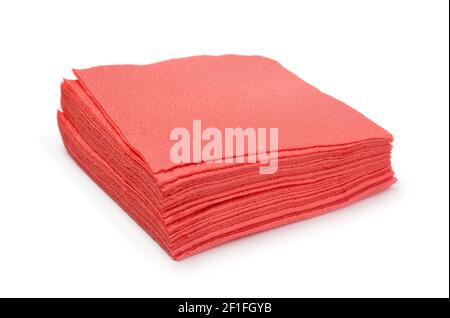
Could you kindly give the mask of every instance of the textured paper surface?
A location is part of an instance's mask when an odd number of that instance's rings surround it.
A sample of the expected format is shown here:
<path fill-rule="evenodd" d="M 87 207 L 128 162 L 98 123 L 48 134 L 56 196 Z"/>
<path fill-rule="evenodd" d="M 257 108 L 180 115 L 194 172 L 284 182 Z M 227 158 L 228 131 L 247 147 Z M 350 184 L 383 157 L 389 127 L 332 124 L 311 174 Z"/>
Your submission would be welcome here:
<path fill-rule="evenodd" d="M 128 65 L 96 67 L 84 70 L 74 70 L 81 84 L 98 105 L 116 126 L 133 148 L 141 154 L 155 172 L 173 168 L 174 164 L 169 160 L 168 153 L 172 143 L 168 137 L 173 127 L 192 127 L 192 119 L 201 119 L 204 127 L 215 127 L 223 130 L 227 127 L 275 127 L 280 129 L 279 150 L 303 149 L 316 146 L 338 145 L 376 138 L 392 138 L 389 133 L 359 113 L 343 103 L 321 92 L 284 68 L 278 63 L 268 58 L 228 55 L 219 57 L 203 56 L 178 59 L 142 66 Z"/>

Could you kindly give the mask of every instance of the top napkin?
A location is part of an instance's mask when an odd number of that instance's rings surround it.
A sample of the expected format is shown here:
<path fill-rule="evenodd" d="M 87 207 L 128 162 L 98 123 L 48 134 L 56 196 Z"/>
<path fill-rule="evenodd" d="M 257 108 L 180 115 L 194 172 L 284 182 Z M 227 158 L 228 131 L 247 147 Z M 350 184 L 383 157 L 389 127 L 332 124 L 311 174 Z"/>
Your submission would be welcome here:
<path fill-rule="evenodd" d="M 274 60 L 258 56 L 223 55 L 225 56 L 199 56 L 177 59 L 146 65 L 125 65 L 103 66 L 74 71 L 81 85 L 107 119 L 130 146 L 141 155 L 154 173 L 172 169 L 177 165 L 170 160 L 169 152 L 174 142 L 169 139 L 171 131 L 177 127 L 192 128 L 193 120 L 201 120 L 203 128 L 214 127 L 223 130 L 228 127 L 278 128 L 278 148 L 280 152 L 322 146 L 343 145 L 375 139 L 385 139 L 392 140 L 390 133 L 347 105 L 323 93 L 287 70 Z"/>

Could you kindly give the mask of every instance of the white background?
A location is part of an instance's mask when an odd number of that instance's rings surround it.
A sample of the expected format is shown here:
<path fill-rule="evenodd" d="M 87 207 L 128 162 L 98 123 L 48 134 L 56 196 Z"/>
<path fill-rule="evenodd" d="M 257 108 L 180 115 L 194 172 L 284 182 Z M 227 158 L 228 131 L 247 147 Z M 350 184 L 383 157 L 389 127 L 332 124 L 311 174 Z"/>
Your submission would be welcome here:
<path fill-rule="evenodd" d="M 271 1 L 159 1 L 41 1 L 0 1 L 0 170 L 0 296 L 158 296 L 162 297 L 229 296 L 241 297 L 274 296 L 300 297 L 331 296 L 449 296 L 449 82 L 448 1 Z M 146 64 L 170 58 L 202 54 L 222 54 L 226 53 L 263 55 L 275 59 L 308 82 L 351 105 L 393 133 L 395 139 L 393 163 L 399 182 L 388 191 L 328 215 L 276 229 L 233 242 L 179 262 L 173 261 L 105 194 L 72 161 L 63 147 L 56 125 L 56 111 L 59 107 L 59 86 L 63 77 L 72 77 L 70 68 L 81 68 L 104 64 L 131 63 Z"/>

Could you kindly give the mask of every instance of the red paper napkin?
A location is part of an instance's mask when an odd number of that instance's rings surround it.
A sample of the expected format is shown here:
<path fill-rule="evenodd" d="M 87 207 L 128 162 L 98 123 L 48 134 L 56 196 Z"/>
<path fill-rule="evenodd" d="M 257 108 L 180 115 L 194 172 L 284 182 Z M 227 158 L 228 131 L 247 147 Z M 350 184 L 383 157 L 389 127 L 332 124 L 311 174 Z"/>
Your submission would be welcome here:
<path fill-rule="evenodd" d="M 83 70 L 74 70 L 78 80 L 63 81 L 61 103 L 63 112 L 58 112 L 58 121 L 64 143 L 70 154 L 89 175 L 175 259 L 180 259 L 236 238 L 284 224 L 325 213 L 385 189 L 395 182 L 390 160 L 392 135 L 354 109 L 314 88 L 272 60 L 257 56 L 226 55 L 190 57 L 146 65 L 128 65 L 104 66 Z M 250 157 L 261 153 L 258 149 L 244 148 L 243 163 L 236 162 L 236 155 L 224 152 L 220 157 L 233 163 L 188 162 L 174 163 L 169 154 L 175 142 L 168 137 L 175 128 L 183 128 L 190 132 L 191 158 L 194 158 L 195 143 L 201 150 L 209 141 L 195 138 L 194 120 L 201 122 L 202 131 L 210 127 L 222 132 L 229 128 L 271 129 L 278 128 L 277 168 L 274 174 L 261 174 L 262 162 L 248 162 Z"/>

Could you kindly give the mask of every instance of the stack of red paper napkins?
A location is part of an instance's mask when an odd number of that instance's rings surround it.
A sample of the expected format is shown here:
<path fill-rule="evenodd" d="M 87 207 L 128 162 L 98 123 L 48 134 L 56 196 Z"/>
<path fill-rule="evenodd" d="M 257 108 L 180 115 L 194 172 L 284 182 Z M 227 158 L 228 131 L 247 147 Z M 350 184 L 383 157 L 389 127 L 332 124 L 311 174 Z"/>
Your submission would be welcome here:
<path fill-rule="evenodd" d="M 350 107 L 316 89 L 285 69 L 275 61 L 263 57 L 227 55 L 223 56 L 202 56 L 176 59 L 148 65 L 127 65 L 103 66 L 74 71 L 78 80 L 64 80 L 61 89 L 62 112 L 58 112 L 58 122 L 65 146 L 77 163 L 143 228 L 175 259 L 180 259 L 243 236 L 321 214 L 344 206 L 385 189 L 395 182 L 390 159 L 392 135 Z"/>

